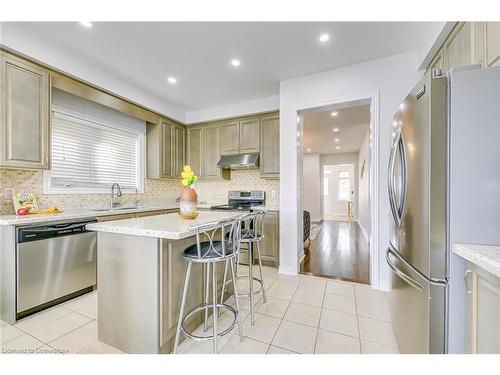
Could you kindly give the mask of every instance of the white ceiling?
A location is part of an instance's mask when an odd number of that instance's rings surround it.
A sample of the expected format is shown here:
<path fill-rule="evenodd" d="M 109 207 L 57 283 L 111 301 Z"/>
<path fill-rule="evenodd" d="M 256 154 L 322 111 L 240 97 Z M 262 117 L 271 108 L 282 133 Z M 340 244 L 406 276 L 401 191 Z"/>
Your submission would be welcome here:
<path fill-rule="evenodd" d="M 190 110 L 197 110 L 275 95 L 279 95 L 279 81 L 316 72 L 419 49 L 423 42 L 443 23 L 401 22 L 270 22 L 262 23 L 248 22 L 228 23 L 218 22 L 97 22 L 89 29 L 76 22 L 24 23 L 9 24 L 25 33 L 34 35 L 41 43 L 56 46 L 84 62 L 120 78 L 126 83 L 160 100 L 166 100 Z M 326 32 L 330 34 L 330 40 L 323 45 L 318 42 L 319 35 Z M 230 66 L 230 59 L 235 57 L 241 59 L 241 66 L 237 69 Z M 177 77 L 177 84 L 169 85 L 165 79 L 170 75 Z"/>
<path fill-rule="evenodd" d="M 303 152 L 308 153 L 330 154 L 341 153 L 358 152 L 364 137 L 369 128 L 370 120 L 370 104 L 364 104 L 336 109 L 337 114 L 336 118 L 331 116 L 332 109 L 317 111 L 308 111 L 303 113 L 303 121 L 304 125 L 303 134 Z M 333 131 L 334 128 L 339 128 L 339 134 Z M 335 141 L 336 138 L 340 140 L 337 144 Z M 338 150 L 334 146 L 341 146 Z"/>

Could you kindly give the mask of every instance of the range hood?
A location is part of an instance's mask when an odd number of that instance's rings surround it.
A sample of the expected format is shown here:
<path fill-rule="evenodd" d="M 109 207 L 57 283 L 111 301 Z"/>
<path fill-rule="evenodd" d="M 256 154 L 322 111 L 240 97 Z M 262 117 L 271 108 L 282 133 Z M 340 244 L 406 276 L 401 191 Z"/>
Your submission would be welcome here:
<path fill-rule="evenodd" d="M 258 168 L 259 154 L 257 153 L 249 153 L 247 154 L 225 155 L 221 156 L 221 158 L 218 163 L 217 166 L 223 169 L 249 169 Z"/>

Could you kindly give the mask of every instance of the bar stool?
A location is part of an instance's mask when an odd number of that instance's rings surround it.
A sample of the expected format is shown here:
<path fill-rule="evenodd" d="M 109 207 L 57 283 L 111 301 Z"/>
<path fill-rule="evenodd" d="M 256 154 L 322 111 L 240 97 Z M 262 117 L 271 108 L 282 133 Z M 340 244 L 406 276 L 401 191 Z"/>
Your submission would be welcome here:
<path fill-rule="evenodd" d="M 249 261 L 249 272 L 248 276 L 238 274 L 240 251 L 236 256 L 236 280 L 244 279 L 248 277 L 249 285 L 249 293 L 237 293 L 237 284 L 232 280 L 227 281 L 227 263 L 225 267 L 223 287 L 221 295 L 221 304 L 224 299 L 224 294 L 226 289 L 226 285 L 232 282 L 234 291 L 236 298 L 241 297 L 249 297 L 251 323 L 252 327 L 255 323 L 254 296 L 259 293 L 262 293 L 263 299 L 263 303 L 267 303 L 260 249 L 260 242 L 264 239 L 263 224 L 266 211 L 257 211 L 246 215 L 241 218 L 240 232 L 241 231 L 239 242 L 247 244 L 248 257 Z M 257 244 L 257 256 L 259 268 L 260 278 L 253 277 L 253 270 L 254 244 Z M 260 288 L 255 291 L 253 287 L 253 280 L 260 284 Z"/>
<path fill-rule="evenodd" d="M 191 227 L 190 230 L 196 230 L 196 243 L 186 248 L 183 253 L 184 259 L 188 262 L 184 284 L 175 339 L 173 353 L 177 353 L 181 333 L 187 338 L 202 341 L 213 340 L 213 353 L 217 354 L 218 350 L 217 343 L 218 337 L 223 336 L 230 332 L 237 323 L 238 325 L 240 339 L 243 343 L 243 335 L 239 311 L 238 294 L 235 290 L 235 308 L 225 303 L 217 303 L 217 264 L 225 261 L 225 271 L 230 265 L 232 281 L 236 284 L 236 257 L 239 251 L 239 237 L 241 233 L 241 218 L 235 218 Z M 206 266 L 206 290 L 204 303 L 194 309 L 184 316 L 184 311 L 193 262 Z M 213 335 L 194 335 L 186 329 L 186 322 L 197 313 L 204 312 L 204 332 L 207 332 L 208 309 L 212 309 L 213 321 Z M 218 313 L 222 309 L 228 309 L 234 316 L 234 320 L 228 328 L 219 333 L 217 329 Z M 212 303 L 209 303 L 209 296 L 210 270 L 212 281 Z M 221 240 L 214 240 L 220 235 Z M 207 240 L 202 242 L 202 237 Z"/>

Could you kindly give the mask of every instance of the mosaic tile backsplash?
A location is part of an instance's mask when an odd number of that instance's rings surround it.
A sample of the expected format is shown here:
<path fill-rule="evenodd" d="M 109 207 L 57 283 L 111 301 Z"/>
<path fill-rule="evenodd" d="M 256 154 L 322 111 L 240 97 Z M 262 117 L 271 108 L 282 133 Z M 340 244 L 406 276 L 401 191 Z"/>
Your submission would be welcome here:
<path fill-rule="evenodd" d="M 74 210 L 101 207 L 106 207 L 109 203 L 109 194 L 81 194 L 47 195 L 43 194 L 43 171 L 10 170 L 0 170 L 0 214 L 14 214 L 12 199 L 4 197 L 4 188 L 11 188 L 15 190 L 30 189 L 38 197 L 39 207 L 44 208 L 55 205 L 63 210 Z M 279 180 L 261 179 L 259 170 L 236 170 L 231 172 L 231 180 L 213 181 L 200 181 L 195 184 L 195 188 L 198 194 L 199 203 L 216 204 L 227 203 L 228 190 L 266 190 L 266 201 L 270 204 L 278 204 L 279 198 Z M 182 188 L 180 180 L 155 180 L 145 179 L 145 193 L 137 196 L 141 203 L 147 205 L 152 205 L 160 203 L 174 203 Z M 123 203 L 133 203 L 135 199 L 135 194 L 125 194 L 121 199 Z M 276 196 L 272 197 L 274 191 Z"/>

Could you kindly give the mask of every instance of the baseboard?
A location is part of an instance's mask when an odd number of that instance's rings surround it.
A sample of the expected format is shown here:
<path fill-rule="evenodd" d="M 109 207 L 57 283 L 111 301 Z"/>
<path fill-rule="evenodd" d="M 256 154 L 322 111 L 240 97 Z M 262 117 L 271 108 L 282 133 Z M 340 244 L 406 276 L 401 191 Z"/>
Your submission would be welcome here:
<path fill-rule="evenodd" d="M 284 266 L 280 265 L 278 271 L 279 274 L 286 275 L 296 276 L 298 274 L 297 271 L 297 270 L 290 266 Z"/>

